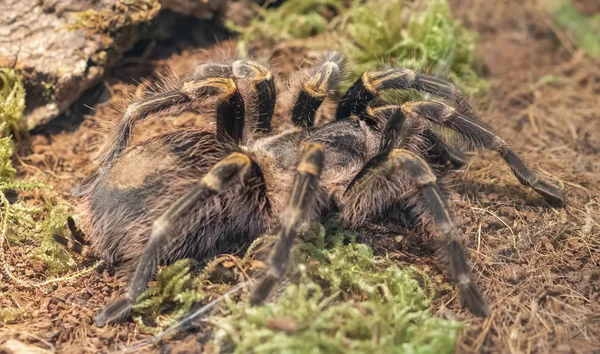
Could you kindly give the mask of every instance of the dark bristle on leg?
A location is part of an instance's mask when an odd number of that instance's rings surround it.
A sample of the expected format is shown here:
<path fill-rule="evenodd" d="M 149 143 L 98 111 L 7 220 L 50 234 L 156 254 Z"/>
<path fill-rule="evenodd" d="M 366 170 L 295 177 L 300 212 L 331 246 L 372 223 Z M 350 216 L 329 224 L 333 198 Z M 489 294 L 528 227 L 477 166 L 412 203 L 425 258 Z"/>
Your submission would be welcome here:
<path fill-rule="evenodd" d="M 413 89 L 418 91 L 435 95 L 442 98 L 450 100 L 457 104 L 462 102 L 465 106 L 465 111 L 470 111 L 470 107 L 466 102 L 465 97 L 457 87 L 450 83 L 437 77 L 416 73 L 410 69 L 402 68 L 391 68 L 364 72 L 361 76 L 346 92 L 341 99 L 336 114 L 336 119 L 338 120 L 350 117 L 352 115 L 360 116 L 367 107 L 369 103 L 377 97 L 382 91 L 394 89 L 403 90 Z"/>
<path fill-rule="evenodd" d="M 495 131 L 492 127 L 478 118 L 475 114 L 465 115 L 460 112 L 463 110 L 456 109 L 442 103 L 429 101 L 406 102 L 402 107 L 405 115 L 418 119 L 423 119 L 427 121 L 450 129 L 458 133 L 465 143 L 476 149 L 481 148 L 497 152 L 505 161 L 521 184 L 532 188 L 554 206 L 563 206 L 565 198 L 563 192 L 556 187 L 540 179 L 528 168 L 514 151 Z"/>
<path fill-rule="evenodd" d="M 67 226 L 74 240 L 75 240 L 83 245 L 89 243 L 85 240 L 83 232 L 77 227 L 74 218 L 70 216 L 68 217 L 67 218 Z"/>
<path fill-rule="evenodd" d="M 382 152 L 371 159 L 358 174 L 349 186 L 345 193 L 362 193 L 369 190 L 368 184 L 374 179 L 370 178 L 375 174 L 382 176 L 403 171 L 412 179 L 420 190 L 424 202 L 433 217 L 436 228 L 445 236 L 446 248 L 451 274 L 460 292 L 463 303 L 474 314 L 480 316 L 488 316 L 490 312 L 489 308 L 478 289 L 476 284 L 472 279 L 465 253 L 460 243 L 458 232 L 449 208 L 436 182 L 436 176 L 426 162 L 419 156 L 409 151 L 402 149 L 394 149 L 390 152 Z"/>
<path fill-rule="evenodd" d="M 338 52 L 330 52 L 323 55 L 322 62 L 311 73 L 307 80 L 303 84 L 297 97 L 292 112 L 292 120 L 295 125 L 301 127 L 310 127 L 314 126 L 317 111 L 327 96 L 335 91 L 340 80 L 341 73 L 344 69 L 345 62 L 343 57 Z"/>
<path fill-rule="evenodd" d="M 59 235 L 53 234 L 52 236 L 54 241 L 58 243 L 67 249 L 68 249 L 78 254 L 82 255 L 84 252 L 84 246 L 78 242 L 73 240 L 70 240 L 66 238 Z"/>
<path fill-rule="evenodd" d="M 157 267 L 160 260 L 161 248 L 165 246 L 170 238 L 175 236 L 177 222 L 186 217 L 194 207 L 200 205 L 210 198 L 225 190 L 233 183 L 239 183 L 250 174 L 256 173 L 259 168 L 248 156 L 240 153 L 233 153 L 216 164 L 211 169 L 201 180 L 198 184 L 185 195 L 179 199 L 158 219 L 153 224 L 151 234 L 144 249 L 126 295 L 103 309 L 96 317 L 96 325 L 102 327 L 110 322 L 116 322 L 127 316 L 132 305 L 147 286 Z"/>
<path fill-rule="evenodd" d="M 267 132 L 271 131 L 271 122 L 276 102 L 277 96 L 274 78 L 271 72 L 263 66 L 255 62 L 247 60 L 239 60 L 233 63 L 232 70 L 233 77 L 247 79 L 251 82 L 253 91 L 256 93 L 257 97 L 258 120 L 256 124 L 256 130 L 262 132 Z"/>
<path fill-rule="evenodd" d="M 398 163 L 398 167 L 405 172 L 415 181 L 432 216 L 436 227 L 446 237 L 448 259 L 450 266 L 451 273 L 460 291 L 462 300 L 472 313 L 479 316 L 488 316 L 491 312 L 472 278 L 463 248 L 461 244 L 455 223 L 449 208 L 436 182 L 436 177 L 425 161 L 413 153 L 406 150 L 396 149 L 390 155 L 393 162 Z"/>
<path fill-rule="evenodd" d="M 216 100 L 217 126 L 217 133 L 221 135 L 227 135 L 237 142 L 241 141 L 243 133 L 245 112 L 243 99 L 234 80 L 226 77 L 211 77 L 185 82 L 180 88 L 163 93 L 154 94 L 147 98 L 131 104 L 118 124 L 113 139 L 108 145 L 108 149 L 105 153 L 101 165 L 106 167 L 116 160 L 127 146 L 136 123 L 156 115 L 177 115 L 197 107 L 204 102 Z"/>
<path fill-rule="evenodd" d="M 269 267 L 265 276 L 252 291 L 250 298 L 250 304 L 255 305 L 262 303 L 266 298 L 277 281 L 282 278 L 285 273 L 290 251 L 298 231 L 299 226 L 305 221 L 310 209 L 314 208 L 315 194 L 318 188 L 320 175 L 324 162 L 324 146 L 317 144 L 307 144 L 303 150 L 302 157 L 297 169 L 287 207 L 283 212 L 281 219 L 281 229 L 278 234 L 279 239 Z"/>

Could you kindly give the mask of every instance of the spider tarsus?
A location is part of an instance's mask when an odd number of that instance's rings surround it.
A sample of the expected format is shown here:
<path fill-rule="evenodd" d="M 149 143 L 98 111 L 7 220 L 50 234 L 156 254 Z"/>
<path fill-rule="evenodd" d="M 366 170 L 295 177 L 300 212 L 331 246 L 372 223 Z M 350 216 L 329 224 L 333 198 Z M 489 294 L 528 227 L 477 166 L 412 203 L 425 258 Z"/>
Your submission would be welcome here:
<path fill-rule="evenodd" d="M 555 207 L 563 207 L 565 203 L 565 196 L 563 192 L 559 189 L 553 185 L 543 180 L 538 180 L 532 187 L 536 192 L 543 196 L 546 201 Z"/>
<path fill-rule="evenodd" d="M 133 303 L 131 299 L 127 297 L 122 297 L 105 307 L 95 318 L 95 322 L 97 327 L 103 327 L 107 324 L 112 323 L 116 323 L 126 318 L 129 314 Z"/>
<path fill-rule="evenodd" d="M 458 286 L 462 305 L 468 308 L 470 312 L 477 316 L 482 317 L 488 317 L 491 312 L 489 306 L 483 298 L 476 284 L 472 281 L 465 284 L 459 284 Z"/>
<path fill-rule="evenodd" d="M 344 61 L 342 56 L 336 52 L 328 52 L 322 57 L 321 62 L 310 74 L 309 78 L 301 88 L 292 111 L 292 120 L 296 126 L 305 127 L 310 127 L 314 125 L 317 111 L 327 96 L 336 90 L 340 80 L 343 69 Z"/>
<path fill-rule="evenodd" d="M 275 284 L 279 281 L 280 277 L 275 275 L 271 273 L 267 273 L 258 283 L 253 290 L 250 295 L 249 301 L 251 306 L 257 306 L 262 304 L 268 296 Z"/>
<path fill-rule="evenodd" d="M 465 306 L 474 314 L 481 317 L 487 317 L 490 313 L 489 307 L 480 292 L 476 284 L 472 279 L 471 273 L 468 266 L 465 253 L 462 246 L 457 238 L 456 232 L 451 232 L 454 234 L 454 238 L 449 241 L 447 251 L 449 258 L 450 266 L 452 274 L 457 284 L 461 297 L 461 301 L 464 307 Z"/>

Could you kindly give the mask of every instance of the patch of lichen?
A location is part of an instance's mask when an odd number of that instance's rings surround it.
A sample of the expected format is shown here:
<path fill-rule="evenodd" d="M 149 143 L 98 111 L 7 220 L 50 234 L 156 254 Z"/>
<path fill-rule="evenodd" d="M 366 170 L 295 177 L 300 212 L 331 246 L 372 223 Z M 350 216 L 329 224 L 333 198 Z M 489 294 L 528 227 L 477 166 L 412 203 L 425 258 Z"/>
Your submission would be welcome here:
<path fill-rule="evenodd" d="M 463 326 L 459 323 L 438 318 L 431 315 L 428 308 L 434 294 L 433 286 L 426 275 L 416 269 L 408 268 L 401 269 L 387 259 L 375 256 L 367 245 L 356 243 L 350 232 L 343 228 L 332 218 L 324 226 L 317 224 L 307 233 L 294 252 L 298 265 L 289 277 L 298 281 L 286 286 L 277 300 L 258 307 L 250 307 L 247 301 L 228 301 L 227 306 L 208 320 L 216 328 L 215 343 L 221 352 L 251 353 L 304 353 L 313 352 L 336 353 L 380 353 L 403 352 L 428 353 L 453 353 L 455 339 Z"/>
<path fill-rule="evenodd" d="M 364 71 L 383 65 L 391 65 L 400 66 L 448 78 L 459 86 L 468 94 L 484 93 L 488 84 L 477 74 L 479 66 L 475 53 L 477 36 L 463 27 L 459 22 L 452 17 L 446 0 L 434 0 L 411 2 L 404 0 L 373 0 L 367 2 L 356 0 L 348 7 L 343 7 L 340 1 L 300 0 L 288 0 L 281 7 L 274 9 L 262 10 L 248 28 L 236 28 L 240 33 L 241 52 L 253 41 L 270 42 L 300 38 L 321 34 L 306 44 L 314 49 L 328 49 L 335 48 L 350 58 L 352 63 L 348 83 L 353 82 Z M 326 8 L 338 15 L 328 21 L 319 12 L 313 10 Z M 298 24 L 303 22 L 315 24 L 299 29 Z"/>
<path fill-rule="evenodd" d="M 73 14 L 74 22 L 66 26 L 68 30 L 84 30 L 90 35 L 97 34 L 101 34 L 103 47 L 107 48 L 113 43 L 113 39 L 117 32 L 123 28 L 147 22 L 156 17 L 161 8 L 159 0 L 118 0 L 113 7 L 109 9 L 95 10 L 91 9 Z"/>

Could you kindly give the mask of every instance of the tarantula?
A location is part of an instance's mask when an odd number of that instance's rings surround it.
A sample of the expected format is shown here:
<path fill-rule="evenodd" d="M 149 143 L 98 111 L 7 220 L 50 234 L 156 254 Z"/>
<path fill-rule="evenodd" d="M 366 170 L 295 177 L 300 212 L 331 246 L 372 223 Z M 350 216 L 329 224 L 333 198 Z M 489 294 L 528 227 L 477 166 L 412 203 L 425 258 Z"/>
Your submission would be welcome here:
<path fill-rule="evenodd" d="M 454 85 L 439 78 L 396 67 L 366 71 L 341 97 L 333 120 L 316 126 L 317 111 L 324 100 L 334 94 L 344 74 L 345 60 L 337 51 L 325 54 L 294 88 L 294 102 L 289 117 L 294 127 L 275 132 L 271 125 L 277 94 L 274 77 L 266 67 L 249 60 L 199 65 L 193 78 L 166 92 L 155 93 L 130 105 L 121 119 L 101 161 L 99 171 L 87 192 L 86 230 L 95 254 L 114 264 L 119 264 L 131 278 L 126 295 L 104 308 L 95 318 L 98 326 L 123 319 L 136 299 L 147 286 L 158 265 L 187 257 L 203 260 L 232 245 L 252 240 L 265 233 L 278 231 L 278 240 L 267 272 L 251 293 L 251 304 L 262 303 L 276 282 L 284 275 L 290 250 L 301 224 L 324 216 L 327 212 L 336 211 L 344 225 L 355 229 L 369 219 L 384 216 L 391 210 L 407 210 L 416 219 L 428 210 L 436 227 L 445 238 L 445 252 L 463 303 L 476 315 L 488 316 L 489 309 L 472 277 L 456 226 L 445 196 L 443 162 L 461 166 L 466 158 L 457 145 L 447 140 L 441 130 L 452 130 L 469 148 L 491 150 L 499 153 L 522 184 L 532 188 L 550 203 L 558 206 L 564 204 L 564 195 L 559 189 L 540 179 L 525 165 L 509 145 L 487 124 L 479 120 L 462 94 Z M 209 109 L 216 118 L 216 129 L 180 129 L 167 132 L 128 147 L 135 125 L 146 118 Z M 413 101 L 398 105 L 383 102 L 379 94 L 390 89 L 419 91 L 439 97 L 455 107 L 435 101 Z"/>

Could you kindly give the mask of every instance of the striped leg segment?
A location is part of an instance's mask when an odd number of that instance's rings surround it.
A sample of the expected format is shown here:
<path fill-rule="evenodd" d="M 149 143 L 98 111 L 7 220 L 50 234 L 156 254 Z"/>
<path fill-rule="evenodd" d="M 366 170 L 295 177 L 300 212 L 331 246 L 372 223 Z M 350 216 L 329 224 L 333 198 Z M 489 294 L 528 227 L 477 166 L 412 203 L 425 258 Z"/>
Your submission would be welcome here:
<path fill-rule="evenodd" d="M 256 93 L 257 97 L 258 120 L 256 124 L 256 130 L 263 132 L 267 132 L 271 131 L 271 122 L 274 111 L 277 96 L 276 91 L 274 78 L 271 72 L 263 66 L 255 62 L 247 60 L 239 60 L 233 63 L 232 68 L 233 76 L 237 78 L 244 78 L 250 81 L 252 90 Z"/>
<path fill-rule="evenodd" d="M 454 168 L 459 168 L 468 162 L 468 157 L 460 148 L 449 142 L 439 133 L 430 129 L 420 130 L 419 126 L 412 124 L 398 126 L 398 122 L 393 121 L 401 118 L 396 116 L 398 111 L 403 108 L 399 105 L 390 104 L 381 106 L 373 107 L 369 105 L 359 118 L 376 131 L 382 131 L 383 134 L 380 151 L 384 150 L 388 151 L 392 148 L 401 145 L 404 139 L 419 134 L 426 134 L 433 143 L 438 147 L 441 154 L 445 160 L 451 162 Z M 402 114 L 402 122 L 407 118 Z"/>
<path fill-rule="evenodd" d="M 565 200 L 564 193 L 556 187 L 540 179 L 527 167 L 515 152 L 495 131 L 492 127 L 479 119 L 473 114 L 463 114 L 460 107 L 454 108 L 439 102 L 425 101 L 418 101 L 405 103 L 402 107 L 405 116 L 417 119 L 423 119 L 436 125 L 448 128 L 458 133 L 465 142 L 473 148 L 492 150 L 500 154 L 522 185 L 531 187 L 547 201 L 556 206 L 562 206 Z"/>
<path fill-rule="evenodd" d="M 279 239 L 269 267 L 267 273 L 254 289 L 251 295 L 250 300 L 251 304 L 259 304 L 264 301 L 277 281 L 282 278 L 285 273 L 290 251 L 297 233 L 297 229 L 307 218 L 311 209 L 315 207 L 316 191 L 318 189 L 320 174 L 323 167 L 324 159 L 324 146 L 317 144 L 307 144 L 303 150 L 303 154 L 295 175 L 292 189 L 288 204 L 281 217 L 281 229 L 278 234 Z"/>
<path fill-rule="evenodd" d="M 73 218 L 69 216 L 67 219 L 67 225 L 70 232 L 70 238 L 68 239 L 59 235 L 52 235 L 54 241 L 60 244 L 64 247 L 76 253 L 85 257 L 95 258 L 91 251 L 90 253 L 89 244 L 85 238 L 83 232 L 77 227 L 75 222 Z"/>
<path fill-rule="evenodd" d="M 487 316 L 491 312 L 472 278 L 465 253 L 460 242 L 457 228 L 447 203 L 443 197 L 439 187 L 436 182 L 436 177 L 426 162 L 414 153 L 403 149 L 394 149 L 389 152 L 384 152 L 374 158 L 364 167 L 365 171 L 360 173 L 361 177 L 349 186 L 345 193 L 368 193 L 370 178 L 376 175 L 387 175 L 403 171 L 414 181 L 421 193 L 424 202 L 433 217 L 436 228 L 443 234 L 446 240 L 446 247 L 451 273 L 459 289 L 463 303 L 467 306 L 472 313 L 479 316 Z"/>
<path fill-rule="evenodd" d="M 126 295 L 106 307 L 96 316 L 96 325 L 101 327 L 110 322 L 116 322 L 128 315 L 131 306 L 147 286 L 157 267 L 161 256 L 161 249 L 176 232 L 175 225 L 182 219 L 186 218 L 193 208 L 203 203 L 212 197 L 225 190 L 234 183 L 239 183 L 250 175 L 259 174 L 259 167 L 246 155 L 239 153 L 232 153 L 214 166 L 201 180 L 198 184 L 185 195 L 178 200 L 157 220 L 153 224 L 150 237 L 142 253 L 140 261 L 134 274 Z"/>
<path fill-rule="evenodd" d="M 441 79 L 431 76 L 417 73 L 411 70 L 403 68 L 392 68 L 365 72 L 346 92 L 340 101 L 336 114 L 336 119 L 342 119 L 350 117 L 352 115 L 360 116 L 364 111 L 369 103 L 374 99 L 383 91 L 391 89 L 398 89 L 402 90 L 413 89 L 426 93 L 430 93 L 443 98 L 448 99 L 458 104 L 464 101 L 464 97 L 454 85 Z"/>
<path fill-rule="evenodd" d="M 295 101 L 292 113 L 292 120 L 295 125 L 301 127 L 310 127 L 314 125 L 317 110 L 328 95 L 335 91 L 340 80 L 341 72 L 345 63 L 343 56 L 337 52 L 331 52 L 325 54 L 320 65 L 313 70 L 308 79 L 303 85 Z"/>
<path fill-rule="evenodd" d="M 241 138 L 244 122 L 244 104 L 243 99 L 234 81 L 229 78 L 216 77 L 198 80 L 194 80 L 184 83 L 181 88 L 163 93 L 159 93 L 137 102 L 131 104 L 117 126 L 116 133 L 108 147 L 102 165 L 111 164 L 122 152 L 126 148 L 135 124 L 151 116 L 159 114 L 164 115 L 175 115 L 198 107 L 200 103 L 215 98 L 217 102 L 217 132 L 224 135 L 228 135 L 238 142 Z"/>

